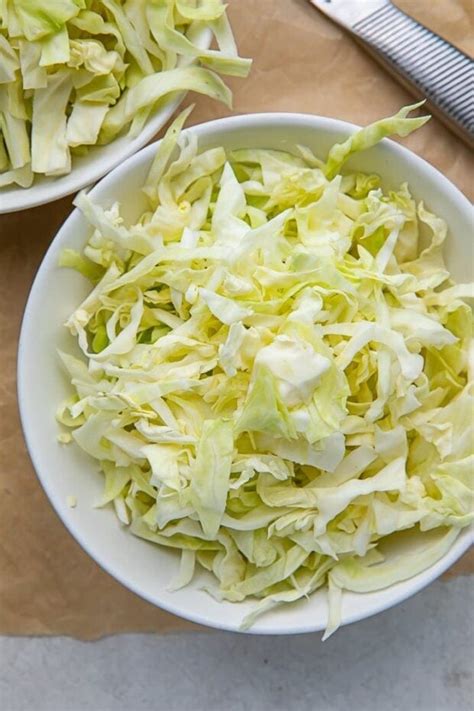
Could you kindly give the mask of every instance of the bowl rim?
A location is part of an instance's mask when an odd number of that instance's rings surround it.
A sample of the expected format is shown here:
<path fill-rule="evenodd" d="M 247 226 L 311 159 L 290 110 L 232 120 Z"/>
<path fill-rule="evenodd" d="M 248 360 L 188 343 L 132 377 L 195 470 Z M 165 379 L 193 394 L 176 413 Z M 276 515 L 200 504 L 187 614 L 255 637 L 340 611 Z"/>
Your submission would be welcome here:
<path fill-rule="evenodd" d="M 39 462 L 30 439 L 30 418 L 27 405 L 27 394 L 24 390 L 22 372 L 26 366 L 26 343 L 32 321 L 31 312 L 43 289 L 47 287 L 48 274 L 54 263 L 55 252 L 62 240 L 66 238 L 71 227 L 81 214 L 75 207 L 54 236 L 39 266 L 29 293 L 21 324 L 17 357 L 17 391 L 20 420 L 26 446 L 37 477 L 51 505 L 67 530 L 89 556 L 106 572 L 131 591 L 148 602 L 183 619 L 211 628 L 248 634 L 300 634 L 321 631 L 325 626 L 314 622 L 296 627 L 280 623 L 274 627 L 259 628 L 258 622 L 248 630 L 241 630 L 233 623 L 228 623 L 224 618 L 218 622 L 206 615 L 182 609 L 181 605 L 159 599 L 159 594 L 152 595 L 141 589 L 139 585 L 115 569 L 104 556 L 94 551 L 81 531 L 81 525 L 65 517 L 58 495 Z M 265 112 L 226 117 L 205 122 L 187 128 L 182 132 L 195 132 L 197 136 L 210 135 L 223 129 L 246 129 L 290 123 L 294 126 L 303 126 L 322 131 L 330 127 L 350 135 L 361 128 L 357 124 L 313 114 L 286 112 Z M 369 618 L 406 600 L 430 584 L 462 556 L 474 542 L 474 527 L 469 527 L 463 539 L 457 538 L 447 553 L 433 565 L 412 578 L 412 586 L 408 589 L 397 590 L 397 585 L 393 586 L 395 593 L 389 601 L 383 600 L 373 605 L 370 610 L 356 610 L 343 615 L 341 626 Z M 471 210 L 471 204 L 461 191 L 439 171 L 424 159 L 393 140 L 385 138 L 379 145 L 401 157 L 419 164 L 431 177 L 438 181 L 451 200 L 462 210 Z M 147 145 L 118 165 L 91 188 L 89 194 L 92 198 L 121 174 L 125 174 L 138 163 L 145 162 L 154 154 L 161 138 Z"/>

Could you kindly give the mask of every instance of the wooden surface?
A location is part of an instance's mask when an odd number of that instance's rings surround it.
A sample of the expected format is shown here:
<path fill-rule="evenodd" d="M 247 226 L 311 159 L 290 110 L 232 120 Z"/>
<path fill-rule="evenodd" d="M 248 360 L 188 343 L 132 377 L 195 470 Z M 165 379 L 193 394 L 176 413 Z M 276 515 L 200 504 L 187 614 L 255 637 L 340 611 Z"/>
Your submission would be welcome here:
<path fill-rule="evenodd" d="M 0 634 L 66 634 L 89 639 L 116 632 L 133 631 L 166 631 L 198 628 L 156 608 L 138 598 L 101 570 L 69 535 L 49 505 L 33 471 L 23 443 L 17 411 L 15 374 L 17 342 L 22 313 L 34 275 L 50 242 L 71 209 L 71 197 L 22 213 L 0 216 Z M 254 57 L 254 68 L 248 81 L 232 80 L 235 112 L 300 111 L 333 116 L 361 124 L 391 114 L 411 98 L 344 33 L 301 0 L 230 0 L 230 14 L 242 55 Z M 444 172 L 459 188 L 472 198 L 472 158 L 462 144 L 434 119 L 427 127 L 403 142 Z M 398 5 L 465 50 L 472 53 L 471 3 L 466 0 L 405 0 Z M 226 109 L 205 99 L 189 96 L 187 102 L 197 101 L 190 124 L 229 114 Z M 474 573 L 474 558 L 472 551 L 445 575 Z"/>

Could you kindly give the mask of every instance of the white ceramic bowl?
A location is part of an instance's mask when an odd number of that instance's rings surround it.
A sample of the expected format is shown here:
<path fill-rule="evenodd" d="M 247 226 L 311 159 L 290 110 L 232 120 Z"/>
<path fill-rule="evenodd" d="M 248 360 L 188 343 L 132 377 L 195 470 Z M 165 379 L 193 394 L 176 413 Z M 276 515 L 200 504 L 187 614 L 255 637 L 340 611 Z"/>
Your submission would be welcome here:
<path fill-rule="evenodd" d="M 87 155 L 81 156 L 73 156 L 71 172 L 63 176 L 51 177 L 37 175 L 31 187 L 26 189 L 15 185 L 8 186 L 0 189 L 0 214 L 18 211 L 49 203 L 76 192 L 94 183 L 139 150 L 153 139 L 165 125 L 185 98 L 187 92 L 180 92 L 173 95 L 159 108 L 153 112 L 139 134 L 135 138 L 126 134 L 120 136 L 107 145 L 91 147 Z M 209 48 L 212 36 L 210 30 L 206 28 L 193 37 L 194 44 L 202 48 Z"/>
<path fill-rule="evenodd" d="M 256 603 L 219 603 L 200 589 L 208 573 L 200 572 L 191 586 L 174 593 L 167 592 L 166 588 L 178 565 L 176 554 L 136 538 L 119 525 L 113 511 L 93 509 L 93 505 L 102 490 L 103 481 L 95 462 L 73 445 L 59 446 L 56 440 L 58 429 L 54 417 L 56 407 L 70 392 L 60 369 L 55 348 L 71 348 L 71 340 L 62 324 L 87 293 L 89 286 L 79 274 L 57 267 L 59 253 L 66 247 L 81 250 L 88 234 L 87 223 L 76 209 L 56 236 L 38 272 L 26 308 L 20 339 L 18 369 L 19 405 L 28 449 L 41 482 L 55 509 L 71 533 L 91 556 L 107 571 L 126 586 L 147 600 L 182 617 L 217 628 L 237 630 L 243 617 Z M 351 159 L 352 167 L 381 174 L 385 187 L 394 188 L 408 180 L 415 196 L 447 220 L 450 227 L 448 263 L 457 280 L 467 280 L 473 262 L 469 258 L 471 237 L 470 204 L 456 188 L 429 164 L 396 143 L 384 139 L 380 145 Z M 257 147 L 292 150 L 297 143 L 309 146 L 323 157 L 331 145 L 354 131 L 355 126 L 332 119 L 296 114 L 258 114 L 222 119 L 194 127 L 202 149 L 223 144 L 226 148 Z M 413 578 L 381 591 L 363 595 L 344 593 L 342 619 L 345 624 L 373 615 L 409 597 L 436 578 L 464 553 L 472 539 L 472 533 L 465 529 L 442 560 Z M 145 207 L 140 189 L 156 149 L 156 144 L 147 147 L 121 165 L 94 187 L 91 194 L 96 201 L 108 206 L 118 198 L 128 219 L 136 218 Z M 323 629 L 326 624 L 327 610 L 325 592 L 317 592 L 308 600 L 274 610 L 261 617 L 250 631 L 265 634 L 310 632 Z M 77 508 L 69 509 L 65 500 L 69 494 L 77 497 Z"/>

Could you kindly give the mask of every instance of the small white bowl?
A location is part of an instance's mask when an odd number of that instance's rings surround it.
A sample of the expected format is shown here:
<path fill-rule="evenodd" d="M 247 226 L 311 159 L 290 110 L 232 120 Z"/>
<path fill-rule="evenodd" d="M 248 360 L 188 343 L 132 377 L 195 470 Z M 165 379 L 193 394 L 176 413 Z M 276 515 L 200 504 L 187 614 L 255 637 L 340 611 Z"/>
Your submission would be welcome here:
<path fill-rule="evenodd" d="M 118 137 L 109 144 L 101 146 L 91 146 L 89 152 L 83 156 L 72 156 L 72 171 L 63 176 L 51 177 L 36 175 L 32 186 L 27 188 L 11 185 L 0 189 L 0 214 L 18 211 L 49 203 L 76 192 L 94 183 L 139 150 L 153 139 L 165 125 L 185 98 L 187 92 L 179 92 L 166 102 L 150 116 L 140 133 L 135 138 L 126 134 Z M 210 47 L 212 35 L 208 28 L 204 28 L 192 39 L 196 45 L 203 49 Z"/>
<path fill-rule="evenodd" d="M 103 480 L 96 463 L 74 445 L 59 445 L 56 440 L 58 429 L 54 416 L 57 405 L 71 393 L 58 362 L 56 348 L 71 349 L 72 341 L 62 324 L 91 288 L 80 275 L 57 266 L 59 255 L 64 248 L 82 249 L 90 229 L 77 209 L 64 224 L 50 247 L 38 272 L 28 300 L 21 332 L 18 363 L 18 387 L 20 412 L 27 445 L 38 476 L 52 504 L 70 532 L 90 555 L 108 572 L 130 589 L 147 600 L 177 615 L 208 626 L 237 631 L 243 616 L 253 608 L 255 602 L 219 603 L 201 589 L 209 574 L 200 571 L 190 586 L 171 594 L 166 588 L 179 565 L 175 553 L 136 538 L 120 526 L 113 511 L 93 508 L 102 490 Z M 444 177 L 429 164 L 396 143 L 385 139 L 381 144 L 351 159 L 350 167 L 381 174 L 386 188 L 395 188 L 407 180 L 416 199 L 421 199 L 449 223 L 448 263 L 456 280 L 463 281 L 472 278 L 471 241 L 471 207 L 465 197 Z M 296 114 L 257 114 L 222 119 L 193 127 L 202 149 L 222 145 L 227 148 L 258 147 L 292 150 L 296 144 L 307 145 L 322 157 L 335 142 L 345 138 L 356 129 L 353 125 L 332 119 Z M 381 591 L 363 595 L 345 592 L 343 598 L 342 622 L 349 623 L 373 615 L 411 596 L 440 575 L 464 553 L 472 541 L 472 531 L 464 530 L 444 558 L 415 577 Z M 118 167 L 90 191 L 94 200 L 106 206 L 119 199 L 126 219 L 136 218 L 145 206 L 140 189 L 156 150 L 155 144 L 147 147 Z M 261 617 L 251 629 L 251 633 L 276 634 L 311 632 L 324 629 L 327 618 L 326 593 L 320 590 L 307 600 L 273 610 Z M 77 497 L 77 508 L 68 508 L 66 498 L 70 495 Z"/>

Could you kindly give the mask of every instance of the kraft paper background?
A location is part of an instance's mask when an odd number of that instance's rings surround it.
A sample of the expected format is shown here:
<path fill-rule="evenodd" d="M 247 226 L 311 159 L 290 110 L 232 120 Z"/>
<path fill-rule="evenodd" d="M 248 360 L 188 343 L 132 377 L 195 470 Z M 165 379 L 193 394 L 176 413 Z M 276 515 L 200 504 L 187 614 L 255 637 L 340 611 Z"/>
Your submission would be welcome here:
<path fill-rule="evenodd" d="M 81 549 L 56 517 L 39 485 L 24 447 L 17 411 L 15 377 L 17 341 L 23 309 L 34 275 L 53 236 L 71 210 L 71 197 L 48 205 L 0 218 L 0 634 L 65 634 L 90 639 L 117 632 L 146 631 L 164 632 L 198 628 L 144 602 L 103 572 Z M 232 80 L 235 113 L 270 111 L 299 111 L 338 117 L 361 125 L 393 112 L 410 101 L 410 96 L 345 34 L 303 0 L 230 0 L 229 11 L 242 56 L 254 57 L 253 70 L 248 80 Z M 472 159 L 467 148 L 435 120 L 403 143 L 432 163 L 472 199 Z M 397 5 L 472 55 L 472 4 L 470 0 L 398 0 Z M 230 112 L 207 99 L 189 95 L 186 102 L 197 101 L 190 124 L 226 115 Z M 474 558 L 471 553 L 455 565 L 448 575 L 474 572 Z"/>

